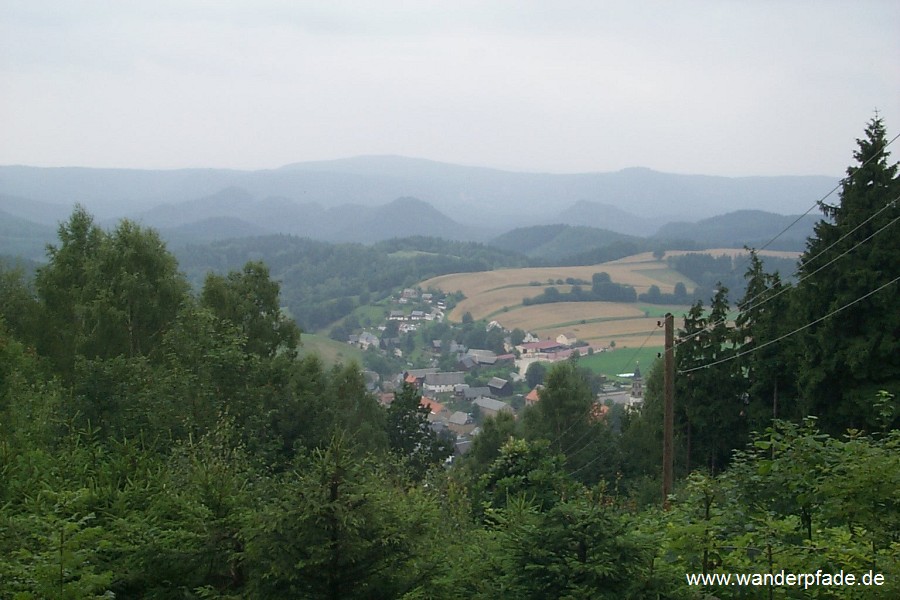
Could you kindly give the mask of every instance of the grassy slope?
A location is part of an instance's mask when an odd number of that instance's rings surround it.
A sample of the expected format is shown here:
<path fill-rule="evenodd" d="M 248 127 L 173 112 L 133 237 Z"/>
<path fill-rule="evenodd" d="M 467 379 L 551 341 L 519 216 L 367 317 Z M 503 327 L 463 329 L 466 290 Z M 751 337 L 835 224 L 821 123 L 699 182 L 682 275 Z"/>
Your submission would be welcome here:
<path fill-rule="evenodd" d="M 657 354 L 663 351 L 663 347 L 652 347 L 646 346 L 642 348 L 618 348 L 610 352 L 593 353 L 593 355 L 579 358 L 579 364 L 590 369 L 596 373 L 604 374 L 611 379 L 622 380 L 626 379 L 615 377 L 619 374 L 634 372 L 635 365 L 639 365 L 642 374 L 645 380 L 657 358 Z"/>
<path fill-rule="evenodd" d="M 318 354 L 326 365 L 331 365 L 339 363 L 348 363 L 354 360 L 357 364 L 362 365 L 362 352 L 357 348 L 346 343 L 342 343 L 331 339 L 322 335 L 308 334 L 304 333 L 301 337 L 302 344 L 299 353 L 302 356 L 310 354 Z"/>

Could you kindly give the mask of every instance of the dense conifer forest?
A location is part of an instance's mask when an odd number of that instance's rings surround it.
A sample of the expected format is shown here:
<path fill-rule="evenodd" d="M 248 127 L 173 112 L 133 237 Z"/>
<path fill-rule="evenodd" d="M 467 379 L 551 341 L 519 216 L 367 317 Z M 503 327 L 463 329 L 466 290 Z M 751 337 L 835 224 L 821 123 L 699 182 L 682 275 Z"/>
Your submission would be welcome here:
<path fill-rule="evenodd" d="M 468 453 L 451 461 L 452 447 L 430 429 L 417 390 L 405 385 L 386 408 L 368 392 L 358 364 L 327 366 L 317 356 L 296 357 L 303 333 L 281 310 L 280 287 L 264 262 L 251 261 L 223 275 L 209 274 L 195 291 L 156 232 L 127 221 L 106 232 L 81 208 L 59 227 L 58 240 L 33 278 L 14 268 L 0 271 L 0 597 L 17 599 L 456 598 L 895 598 L 900 596 L 900 316 L 896 301 L 900 272 L 899 181 L 881 120 L 870 121 L 835 201 L 821 203 L 823 218 L 808 241 L 794 284 L 766 271 L 755 254 L 741 267 L 747 290 L 736 300 L 719 284 L 707 306 L 697 301 L 681 324 L 676 343 L 676 489 L 664 510 L 661 495 L 662 371 L 648 373 L 644 409 L 597 411 L 588 377 L 575 358 L 550 368 L 539 401 L 517 420 L 503 413 L 486 421 Z M 880 574 L 881 586 L 688 585 L 687 574 L 817 573 Z M 386 267 L 385 285 L 403 284 L 402 276 Z"/>

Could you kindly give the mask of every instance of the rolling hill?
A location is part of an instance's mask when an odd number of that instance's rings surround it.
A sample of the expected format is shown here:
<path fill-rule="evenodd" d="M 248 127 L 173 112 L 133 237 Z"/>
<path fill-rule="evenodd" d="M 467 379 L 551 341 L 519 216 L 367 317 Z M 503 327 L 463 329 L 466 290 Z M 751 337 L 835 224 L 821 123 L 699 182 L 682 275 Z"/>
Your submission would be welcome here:
<path fill-rule="evenodd" d="M 737 210 L 749 209 L 798 214 L 836 182 L 834 177 L 751 177 L 735 178 L 672 174 L 637 168 L 608 173 L 554 174 L 513 172 L 391 156 L 371 156 L 329 161 L 299 163 L 272 170 L 242 171 L 221 169 L 141 170 L 0 166 L 0 195 L 19 197 L 30 203 L 43 203 L 67 214 L 77 201 L 102 220 L 145 215 L 158 206 L 213 199 L 206 205 L 220 209 L 238 189 L 257 203 L 276 197 L 284 206 L 321 207 L 325 210 L 341 206 L 377 207 L 405 197 L 419 198 L 459 224 L 486 228 L 495 236 L 511 228 L 550 223 L 563 223 L 604 228 L 630 234 L 651 235 L 664 221 L 699 219 Z M 195 210 L 193 221 L 238 214 L 200 212 L 202 202 L 180 208 Z M 14 215 L 45 223 L 42 219 L 0 206 Z M 296 218 L 280 221 L 290 225 Z M 184 220 L 168 226 L 187 224 Z"/>
<path fill-rule="evenodd" d="M 626 240 L 636 241 L 638 238 L 612 231 L 583 226 L 575 226 L 563 224 L 555 224 L 514 229 L 490 241 L 489 245 L 505 250 L 522 254 L 533 258 L 552 261 L 597 248 L 606 247 L 614 243 Z"/>
<path fill-rule="evenodd" d="M 701 220 L 695 223 L 679 222 L 670 223 L 660 228 L 653 238 L 658 240 L 689 239 L 700 245 L 709 247 L 724 246 L 730 247 L 739 246 L 759 247 L 768 242 L 779 232 L 785 232 L 768 247 L 774 249 L 803 250 L 807 237 L 812 236 L 814 224 L 821 218 L 817 215 L 783 215 L 757 210 L 741 210 Z"/>

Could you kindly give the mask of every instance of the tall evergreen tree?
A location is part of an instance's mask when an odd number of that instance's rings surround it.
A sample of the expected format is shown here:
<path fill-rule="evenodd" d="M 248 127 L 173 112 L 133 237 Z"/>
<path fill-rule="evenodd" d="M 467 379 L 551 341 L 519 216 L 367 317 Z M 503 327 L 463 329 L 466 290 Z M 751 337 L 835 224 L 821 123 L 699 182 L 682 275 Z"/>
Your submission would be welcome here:
<path fill-rule="evenodd" d="M 430 426 L 428 419 L 430 408 L 421 404 L 421 395 L 414 386 L 405 383 L 397 393 L 387 412 L 387 430 L 388 440 L 391 450 L 407 464 L 411 477 L 416 480 L 422 479 L 430 469 L 439 465 L 453 453 L 453 446 L 449 439 L 439 437 Z"/>
<path fill-rule="evenodd" d="M 783 283 L 778 272 L 767 273 L 757 252 L 753 249 L 750 254 L 750 263 L 744 276 L 747 283 L 745 295 L 738 304 L 739 313 L 735 321 L 735 341 L 744 356 L 739 358 L 738 366 L 744 378 L 747 397 L 746 411 L 749 428 L 761 432 L 774 418 L 795 418 L 796 390 L 795 376 L 796 368 L 796 357 L 791 347 L 772 345 L 761 347 L 766 342 L 777 339 L 788 331 L 792 324 L 788 317 L 789 288 Z"/>
<path fill-rule="evenodd" d="M 900 242 L 896 222 L 900 216 L 900 186 L 897 164 L 888 162 L 886 133 L 882 120 L 877 117 L 870 121 L 854 155 L 857 165 L 849 167 L 841 188 L 840 201 L 837 205 L 820 204 L 825 217 L 816 225 L 800 264 L 801 281 L 793 298 L 798 327 L 813 322 L 847 305 L 839 314 L 810 326 L 799 340 L 800 350 L 799 378 L 804 413 L 818 415 L 823 429 L 837 433 L 848 427 L 871 428 L 876 425 L 877 412 L 873 405 L 878 390 L 886 389 L 896 394 L 900 391 L 900 312 L 896 308 L 897 283 L 867 297 L 862 298 L 900 276 Z"/>
<path fill-rule="evenodd" d="M 676 353 L 676 368 L 679 374 L 676 380 L 676 423 L 685 438 L 688 470 L 697 465 L 697 461 L 712 472 L 717 472 L 726 466 L 733 449 L 741 446 L 746 440 L 747 427 L 744 410 L 743 383 L 733 357 L 735 353 L 733 330 L 728 326 L 729 306 L 726 287 L 719 284 L 712 299 L 708 316 L 703 313 L 702 303 L 697 302 L 685 317 L 684 328 L 678 335 L 682 339 Z"/>

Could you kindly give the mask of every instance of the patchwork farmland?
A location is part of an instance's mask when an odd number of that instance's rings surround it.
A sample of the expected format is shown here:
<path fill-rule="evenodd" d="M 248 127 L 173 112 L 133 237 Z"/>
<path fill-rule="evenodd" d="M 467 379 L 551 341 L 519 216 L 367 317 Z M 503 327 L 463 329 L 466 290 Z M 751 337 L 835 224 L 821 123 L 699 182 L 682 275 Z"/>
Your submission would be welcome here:
<path fill-rule="evenodd" d="M 578 339 L 595 346 L 608 346 L 614 341 L 616 347 L 660 347 L 663 342 L 663 332 L 657 325 L 658 318 L 668 309 L 679 318 L 690 307 L 684 306 L 659 307 L 640 303 L 591 302 L 565 302 L 524 306 L 523 299 L 536 297 L 551 285 L 561 292 L 569 292 L 573 286 L 559 281 L 580 280 L 587 282 L 581 286 L 588 290 L 594 273 L 607 272 L 614 283 L 632 285 L 639 295 L 655 285 L 664 293 L 671 293 L 679 280 L 691 291 L 697 284 L 647 252 L 614 261 L 589 266 L 509 269 L 486 272 L 451 274 L 430 279 L 421 283 L 422 288 L 437 288 L 449 293 L 460 291 L 466 296 L 449 315 L 449 320 L 460 321 L 467 311 L 475 318 L 497 321 L 507 329 L 521 328 L 534 333 L 543 339 L 554 338 L 561 333 L 574 333 Z M 723 249 L 700 251 L 716 255 L 745 253 L 740 250 Z M 764 256 L 796 256 L 796 253 L 762 252 Z M 667 255 L 683 254 L 687 251 L 671 251 Z"/>

